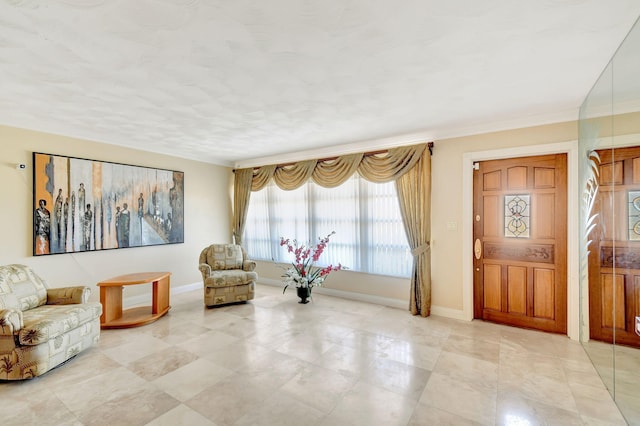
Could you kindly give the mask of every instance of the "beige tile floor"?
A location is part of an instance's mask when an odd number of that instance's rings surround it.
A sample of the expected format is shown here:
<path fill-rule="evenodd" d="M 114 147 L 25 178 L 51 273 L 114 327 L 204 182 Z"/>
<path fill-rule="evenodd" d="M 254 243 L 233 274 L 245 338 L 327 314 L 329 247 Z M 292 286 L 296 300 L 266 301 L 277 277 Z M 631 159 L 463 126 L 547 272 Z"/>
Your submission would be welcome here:
<path fill-rule="evenodd" d="M 157 322 L 142 327 L 120 330 L 103 330 L 100 344 L 37 379 L 21 382 L 0 382 L 0 425 L 450 425 L 625 425 L 624 420 L 580 344 L 562 336 L 518 329 L 478 321 L 466 322 L 435 317 L 425 318 L 411 316 L 407 311 L 316 294 L 312 303 L 299 305 L 294 292 L 281 293 L 280 288 L 258 285 L 256 299 L 247 304 L 205 309 L 200 290 L 172 296 L 170 313 Z"/>

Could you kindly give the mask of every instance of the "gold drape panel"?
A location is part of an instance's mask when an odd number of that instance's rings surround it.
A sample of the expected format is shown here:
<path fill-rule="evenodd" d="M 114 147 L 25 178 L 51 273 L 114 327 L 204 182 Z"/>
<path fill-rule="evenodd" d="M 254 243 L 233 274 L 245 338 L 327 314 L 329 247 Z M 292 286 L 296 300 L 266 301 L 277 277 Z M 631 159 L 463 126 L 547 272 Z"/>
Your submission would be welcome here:
<path fill-rule="evenodd" d="M 233 232 L 234 242 L 237 244 L 242 245 L 242 237 L 244 230 L 252 185 L 253 173 L 252 169 L 242 169 L 240 170 L 236 170 L 234 178 L 234 217 Z"/>
<path fill-rule="evenodd" d="M 413 256 L 413 265 L 411 279 L 410 308 L 411 313 L 425 317 L 430 315 L 431 297 L 431 269 L 430 246 L 431 180 L 431 157 L 429 153 L 425 152 L 414 167 L 396 181 L 396 185 L 400 207 L 406 234 Z"/>
<path fill-rule="evenodd" d="M 363 154 L 352 154 L 326 160 L 310 160 L 284 166 L 270 165 L 254 169 L 236 169 L 236 182 L 234 203 L 235 221 L 234 234 L 236 241 L 240 241 L 245 221 L 250 191 L 258 191 L 264 188 L 271 179 L 283 190 L 292 190 L 298 188 L 310 179 L 319 185 L 330 188 L 338 186 L 348 179 L 353 173 L 358 172 L 363 178 L 376 183 L 395 181 L 406 234 L 414 258 L 411 279 L 410 311 L 415 315 L 429 316 L 431 303 L 430 221 L 431 177 L 431 158 L 426 143 L 410 146 L 390 149 L 385 153 L 369 155 Z"/>

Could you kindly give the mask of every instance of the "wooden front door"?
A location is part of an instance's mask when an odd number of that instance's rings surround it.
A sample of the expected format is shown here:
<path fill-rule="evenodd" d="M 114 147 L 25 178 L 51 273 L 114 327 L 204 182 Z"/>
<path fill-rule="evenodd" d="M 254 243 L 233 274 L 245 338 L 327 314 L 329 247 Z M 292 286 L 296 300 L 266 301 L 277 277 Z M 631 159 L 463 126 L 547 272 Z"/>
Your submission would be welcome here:
<path fill-rule="evenodd" d="M 640 337 L 635 332 L 635 318 L 640 315 L 640 147 L 629 147 L 597 151 L 600 157 L 598 184 L 598 190 L 592 214 L 597 214 L 595 221 L 596 225 L 590 235 L 591 243 L 589 247 L 589 307 L 590 337 L 597 340 L 612 342 L 623 344 L 640 347 Z"/>
<path fill-rule="evenodd" d="M 566 153 L 540 156 L 477 162 L 474 178 L 474 317 L 504 324 L 566 334 L 567 318 L 567 225 L 567 164 Z"/>

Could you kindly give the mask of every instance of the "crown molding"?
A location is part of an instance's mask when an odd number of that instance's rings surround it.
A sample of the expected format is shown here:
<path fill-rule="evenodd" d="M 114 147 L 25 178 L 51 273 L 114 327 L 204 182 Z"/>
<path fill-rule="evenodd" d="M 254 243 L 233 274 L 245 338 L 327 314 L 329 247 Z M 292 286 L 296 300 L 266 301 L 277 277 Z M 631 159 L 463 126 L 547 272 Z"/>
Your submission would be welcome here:
<path fill-rule="evenodd" d="M 488 123 L 479 123 L 466 126 L 461 126 L 444 129 L 435 128 L 417 132 L 359 142 L 294 152 L 239 161 L 234 164 L 235 169 L 257 167 L 272 164 L 287 163 L 327 157 L 336 156 L 368 151 L 372 151 L 435 141 L 509 130 L 578 120 L 578 107 L 553 113 L 529 116 L 515 119 Z"/>

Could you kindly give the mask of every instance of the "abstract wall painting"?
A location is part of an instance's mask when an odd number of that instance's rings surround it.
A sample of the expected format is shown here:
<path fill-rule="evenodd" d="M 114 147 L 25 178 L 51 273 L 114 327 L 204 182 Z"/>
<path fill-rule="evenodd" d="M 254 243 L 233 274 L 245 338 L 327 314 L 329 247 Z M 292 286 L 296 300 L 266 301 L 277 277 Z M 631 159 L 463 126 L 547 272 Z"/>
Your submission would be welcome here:
<path fill-rule="evenodd" d="M 114 163 L 42 153 L 33 153 L 34 230 L 33 237 L 33 256 L 180 243 L 184 242 L 184 172 Z"/>

